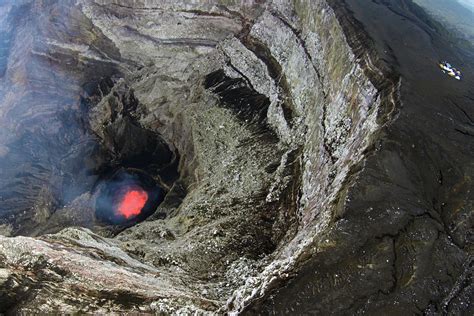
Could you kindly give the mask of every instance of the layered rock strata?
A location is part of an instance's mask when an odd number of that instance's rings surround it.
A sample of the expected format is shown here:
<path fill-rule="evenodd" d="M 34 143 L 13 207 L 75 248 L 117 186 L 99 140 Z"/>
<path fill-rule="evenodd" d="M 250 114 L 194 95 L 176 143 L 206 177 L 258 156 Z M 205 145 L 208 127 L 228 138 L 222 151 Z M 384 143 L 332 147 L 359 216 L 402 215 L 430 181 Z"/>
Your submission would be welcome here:
<path fill-rule="evenodd" d="M 454 243 L 431 206 L 421 207 L 422 183 L 403 166 L 411 160 L 386 149 L 391 140 L 389 131 L 401 108 L 400 89 L 403 84 L 394 68 L 381 59 L 370 38 L 338 4 L 331 1 L 183 3 L 172 1 L 79 0 L 75 1 L 26 1 L 1 5 L 5 18 L 0 23 L 8 38 L 0 56 L 2 107 L 1 120 L 6 123 L 0 151 L 2 162 L 2 194 L 9 197 L 0 213 L 4 235 L 26 235 L 0 238 L 0 313 L 41 312 L 261 313 L 308 313 L 385 312 L 389 305 L 401 312 L 438 308 L 459 283 L 469 279 L 469 251 Z M 94 212 L 98 184 L 118 168 L 135 168 L 150 175 L 168 193 L 151 217 L 130 227 L 102 224 Z M 458 233 L 465 237 L 469 228 L 462 225 Z M 423 287 L 437 285 L 437 290 L 423 292 Z M 34 29 L 38 36 L 23 36 Z M 420 303 L 407 300 L 418 296 Z"/>

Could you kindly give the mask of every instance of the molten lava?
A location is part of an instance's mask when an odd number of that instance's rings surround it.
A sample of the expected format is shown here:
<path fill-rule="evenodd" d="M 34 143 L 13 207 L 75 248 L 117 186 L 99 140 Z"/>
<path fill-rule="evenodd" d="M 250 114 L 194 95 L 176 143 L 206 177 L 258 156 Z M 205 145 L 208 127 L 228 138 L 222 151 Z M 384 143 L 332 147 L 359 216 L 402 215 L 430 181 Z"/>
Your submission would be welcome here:
<path fill-rule="evenodd" d="M 126 192 L 121 200 L 118 205 L 118 213 L 128 219 L 136 216 L 140 214 L 148 199 L 148 195 L 146 191 L 145 191 L 140 188 L 135 188 Z"/>

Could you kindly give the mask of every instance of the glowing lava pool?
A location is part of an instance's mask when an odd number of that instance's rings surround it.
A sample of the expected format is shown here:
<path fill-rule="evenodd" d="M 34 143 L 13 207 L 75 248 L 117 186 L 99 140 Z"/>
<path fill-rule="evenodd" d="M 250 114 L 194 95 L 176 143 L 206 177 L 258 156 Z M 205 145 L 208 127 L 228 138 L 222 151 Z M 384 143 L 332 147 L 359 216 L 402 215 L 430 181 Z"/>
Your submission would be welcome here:
<path fill-rule="evenodd" d="M 154 213 L 157 207 L 163 200 L 165 193 L 152 178 L 139 170 L 135 169 L 126 169 L 122 168 L 117 171 L 110 177 L 101 181 L 97 188 L 95 213 L 98 220 L 107 224 L 118 225 L 130 225 L 143 220 L 147 217 Z"/>
<path fill-rule="evenodd" d="M 138 187 L 136 188 L 126 190 L 128 191 L 124 195 L 122 200 L 120 201 L 117 209 L 118 213 L 128 219 L 139 215 L 140 214 L 148 199 L 148 195 L 146 191 Z"/>

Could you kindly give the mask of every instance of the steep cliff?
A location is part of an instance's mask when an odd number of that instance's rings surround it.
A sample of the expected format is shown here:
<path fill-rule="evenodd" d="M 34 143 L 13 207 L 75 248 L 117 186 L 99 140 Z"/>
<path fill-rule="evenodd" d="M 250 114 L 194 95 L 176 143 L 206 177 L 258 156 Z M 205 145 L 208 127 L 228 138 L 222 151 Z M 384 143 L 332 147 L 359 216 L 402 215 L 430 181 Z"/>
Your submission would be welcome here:
<path fill-rule="evenodd" d="M 438 312 L 452 307 L 460 311 L 470 292 L 471 219 L 468 170 L 446 175 L 454 166 L 436 155 L 436 142 L 424 135 L 415 139 L 392 130 L 405 126 L 403 106 L 411 100 L 402 62 L 391 49 L 385 57 L 374 34 L 354 18 L 358 9 L 340 1 L 229 1 L 201 2 L 102 0 L 26 1 L 1 4 L 0 28 L 4 30 L 0 56 L 2 204 L 0 214 L 0 270 L 0 313 L 36 312 L 275 313 Z M 157 196 L 145 205 L 152 211 L 132 219 L 120 221 L 107 215 L 109 197 L 132 181 Z M 416 146 L 427 147 L 425 166 L 421 166 Z M 441 181 L 452 181 L 446 189 L 437 188 Z"/>

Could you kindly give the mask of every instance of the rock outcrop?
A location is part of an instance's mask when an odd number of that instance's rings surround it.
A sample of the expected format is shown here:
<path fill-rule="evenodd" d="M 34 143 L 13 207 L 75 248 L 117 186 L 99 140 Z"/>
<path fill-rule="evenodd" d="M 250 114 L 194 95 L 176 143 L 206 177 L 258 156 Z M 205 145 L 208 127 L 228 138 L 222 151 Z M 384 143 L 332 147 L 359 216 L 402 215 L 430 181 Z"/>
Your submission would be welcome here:
<path fill-rule="evenodd" d="M 471 182 L 472 158 L 464 169 L 447 159 L 442 150 L 449 150 L 415 124 L 410 125 L 402 105 L 417 108 L 419 100 L 409 91 L 416 79 L 404 76 L 403 60 L 382 55 L 377 37 L 355 18 L 358 11 L 343 1 L 217 1 L 209 3 L 141 0 L 93 0 L 43 1 L 25 0 L 0 3 L 0 95 L 1 109 L 0 160 L 1 165 L 0 248 L 0 313 L 58 312 L 119 313 L 319 313 L 323 314 L 448 312 L 468 310 L 472 286 L 472 205 Z M 166 194 L 151 216 L 124 225 L 103 221 L 96 210 L 103 186 L 118 171 L 147 175 Z"/>

